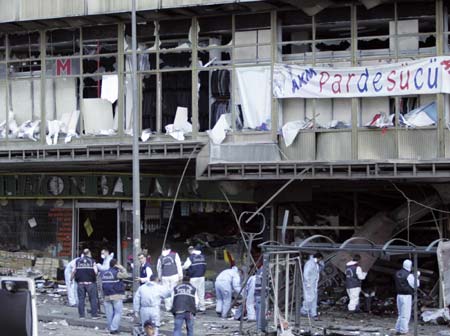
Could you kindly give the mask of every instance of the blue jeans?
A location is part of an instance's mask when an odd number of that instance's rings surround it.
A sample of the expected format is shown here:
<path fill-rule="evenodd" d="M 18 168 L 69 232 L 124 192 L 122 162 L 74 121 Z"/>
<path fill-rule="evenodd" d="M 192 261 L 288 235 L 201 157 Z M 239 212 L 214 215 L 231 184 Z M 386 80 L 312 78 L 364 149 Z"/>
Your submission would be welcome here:
<path fill-rule="evenodd" d="M 122 314 L 123 306 L 123 301 L 121 300 L 112 300 L 110 301 L 105 301 L 104 304 L 106 316 L 107 317 L 108 329 L 111 331 L 116 331 L 118 330 L 120 326 L 120 322 Z"/>
<path fill-rule="evenodd" d="M 92 317 L 96 317 L 97 315 L 98 304 L 97 297 L 97 285 L 95 282 L 90 284 L 78 284 L 77 290 L 78 300 L 78 311 L 80 317 L 85 317 L 85 299 L 87 294 L 89 298 L 91 309 L 91 313 Z"/>
<path fill-rule="evenodd" d="M 174 327 L 174 331 L 173 336 L 182 336 L 182 330 L 183 322 L 186 321 L 187 336 L 193 336 L 194 334 L 194 316 L 193 314 L 189 312 L 179 314 L 175 314 Z"/>

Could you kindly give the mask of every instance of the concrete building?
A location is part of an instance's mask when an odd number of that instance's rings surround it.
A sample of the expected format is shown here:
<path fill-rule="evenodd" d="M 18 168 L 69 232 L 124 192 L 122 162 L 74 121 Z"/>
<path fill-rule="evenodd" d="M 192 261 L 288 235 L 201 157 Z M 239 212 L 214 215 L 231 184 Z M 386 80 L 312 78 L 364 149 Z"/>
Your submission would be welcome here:
<path fill-rule="evenodd" d="M 364 0 L 356 1 L 232 0 L 138 0 L 138 56 L 142 214 L 142 245 L 157 254 L 180 176 L 188 159 L 192 159 L 180 193 L 170 238 L 181 243 L 196 236 L 199 241 L 209 240 L 220 248 L 237 240 L 219 242 L 219 237 L 240 236 L 223 191 L 238 212 L 253 211 L 288 181 L 292 183 L 270 203 L 264 213 L 268 224 L 265 239 L 292 241 L 321 233 L 341 242 L 376 222 L 383 233 L 388 222 L 372 219 L 389 212 L 398 225 L 384 237 L 368 232 L 369 238 L 381 241 L 398 236 L 423 245 L 448 234 L 447 215 L 419 208 L 414 214 L 411 199 L 437 208 L 447 204 L 450 173 L 449 99 L 450 37 L 449 1 L 416 1 Z M 0 0 L 0 249 L 45 250 L 55 257 L 71 257 L 86 244 L 99 251 L 106 244 L 124 263 L 131 250 L 131 56 L 130 1 L 74 0 Z"/>

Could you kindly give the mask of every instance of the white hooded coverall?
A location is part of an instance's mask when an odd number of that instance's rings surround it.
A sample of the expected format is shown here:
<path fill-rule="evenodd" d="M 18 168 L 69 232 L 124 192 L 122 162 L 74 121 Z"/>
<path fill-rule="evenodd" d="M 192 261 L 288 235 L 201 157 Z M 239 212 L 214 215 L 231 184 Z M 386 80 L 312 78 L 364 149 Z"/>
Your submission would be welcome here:
<path fill-rule="evenodd" d="M 233 290 L 238 294 L 241 290 L 240 277 L 239 272 L 236 266 L 234 266 L 230 269 L 227 269 L 223 271 L 217 276 L 215 284 L 216 292 L 216 312 L 221 314 L 221 318 L 226 318 L 231 306 L 232 294 Z"/>
<path fill-rule="evenodd" d="M 157 336 L 160 325 L 160 306 L 161 300 L 170 297 L 172 293 L 170 289 L 155 282 L 150 281 L 140 286 L 137 291 L 133 300 L 133 308 L 135 313 L 139 312 L 142 327 L 147 320 L 152 320 L 156 327 L 156 331 L 155 336 Z"/>
<path fill-rule="evenodd" d="M 404 295 L 398 294 L 397 298 L 398 318 L 395 326 L 396 332 L 403 334 L 407 334 L 409 329 L 409 322 L 411 317 L 412 303 L 412 295 Z M 403 268 L 409 272 L 411 272 L 412 268 L 412 264 L 411 260 L 407 259 L 403 263 Z M 407 280 L 409 286 L 414 289 L 414 276 L 412 273 L 408 275 Z M 420 285 L 418 277 L 417 278 L 417 288 Z"/>

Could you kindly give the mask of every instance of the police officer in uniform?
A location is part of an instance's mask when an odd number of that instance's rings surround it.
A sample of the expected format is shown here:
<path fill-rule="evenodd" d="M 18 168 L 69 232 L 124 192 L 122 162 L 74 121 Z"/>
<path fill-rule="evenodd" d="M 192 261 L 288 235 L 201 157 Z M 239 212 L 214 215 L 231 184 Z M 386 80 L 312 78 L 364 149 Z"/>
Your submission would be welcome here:
<path fill-rule="evenodd" d="M 170 249 L 170 246 L 166 245 L 162 252 L 162 253 L 158 260 L 157 267 L 158 276 L 161 280 L 161 284 L 166 287 L 172 292 L 174 288 L 183 277 L 182 268 L 180 258 L 178 254 Z M 165 299 L 165 306 L 167 312 L 171 311 L 172 303 L 172 296 Z"/>
<path fill-rule="evenodd" d="M 122 280 L 128 277 L 128 275 L 125 268 L 117 263 L 117 259 L 111 259 L 108 270 L 100 272 L 100 277 L 102 282 L 102 286 L 104 297 L 104 306 L 107 319 L 108 329 L 111 334 L 118 334 L 119 330 L 123 307 L 123 301 L 125 297 L 125 286 Z"/>
<path fill-rule="evenodd" d="M 363 272 L 361 267 L 359 265 L 361 258 L 359 255 L 355 255 L 351 261 L 346 264 L 346 287 L 347 293 L 349 297 L 348 310 L 352 313 L 360 311 L 359 306 L 359 298 L 361 291 L 361 286 L 362 280 L 366 279 L 367 273 Z"/>
<path fill-rule="evenodd" d="M 138 256 L 141 265 L 140 266 L 140 274 L 138 278 L 136 280 L 140 282 L 140 285 L 150 281 L 150 279 L 153 273 L 151 269 L 151 267 L 150 263 L 148 263 L 147 259 L 144 253 L 140 253 Z"/>
<path fill-rule="evenodd" d="M 395 284 L 397 293 L 397 297 L 398 319 L 395 327 L 397 335 L 403 335 L 408 333 L 412 307 L 412 296 L 414 293 L 414 286 L 415 278 L 412 272 L 412 260 L 406 259 L 403 263 L 403 268 L 395 273 Z M 419 287 L 419 280 L 420 272 L 416 274 L 417 287 Z"/>
<path fill-rule="evenodd" d="M 195 287 L 190 283 L 190 276 L 183 276 L 183 282 L 174 288 L 174 294 L 172 310 L 175 319 L 174 324 L 174 336 L 182 336 L 182 330 L 183 322 L 186 321 L 187 336 L 194 336 L 194 318 L 196 311 L 196 304 L 198 300 Z"/>
<path fill-rule="evenodd" d="M 205 302 L 204 298 L 205 294 L 205 274 L 207 265 L 205 257 L 198 248 L 196 250 L 192 245 L 187 249 L 190 255 L 183 265 L 183 269 L 187 270 L 187 274 L 190 278 L 190 282 L 196 289 L 199 303 L 198 305 L 198 309 L 201 313 L 205 311 Z"/>
<path fill-rule="evenodd" d="M 80 318 L 85 318 L 85 298 L 87 293 L 89 298 L 91 309 L 91 314 L 93 319 L 98 319 L 97 310 L 98 306 L 97 295 L 97 291 L 96 276 L 98 272 L 97 267 L 89 249 L 83 249 L 83 256 L 76 261 L 76 265 L 74 270 L 72 274 L 72 278 L 77 282 L 78 310 Z"/>

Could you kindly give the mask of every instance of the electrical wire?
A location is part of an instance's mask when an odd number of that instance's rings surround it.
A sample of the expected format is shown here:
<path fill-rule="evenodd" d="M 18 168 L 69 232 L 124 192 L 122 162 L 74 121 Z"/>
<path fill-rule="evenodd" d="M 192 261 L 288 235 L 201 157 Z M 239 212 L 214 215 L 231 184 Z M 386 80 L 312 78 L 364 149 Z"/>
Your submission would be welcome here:
<path fill-rule="evenodd" d="M 176 192 L 174 198 L 173 203 L 168 222 L 163 242 L 162 249 L 165 247 L 168 234 L 174 210 L 178 196 L 184 177 L 190 162 L 198 146 L 197 144 L 193 149 L 189 156 L 179 181 Z"/>
<path fill-rule="evenodd" d="M 410 204 L 413 203 L 430 210 L 434 218 L 434 211 L 442 213 L 450 214 L 450 211 L 443 210 L 432 207 L 417 201 L 408 197 L 395 183 L 391 182 L 391 183 L 398 192 L 406 199 L 408 207 L 407 228 L 408 241 L 410 241 L 409 236 L 410 238 L 409 226 L 410 228 Z M 442 238 L 442 234 L 438 225 L 436 221 L 435 222 L 436 228 L 438 232 L 440 238 Z"/>
<path fill-rule="evenodd" d="M 402 194 L 402 195 L 407 201 L 411 202 L 428 209 L 432 211 L 434 211 L 442 213 L 450 214 L 450 211 L 448 211 L 440 209 L 435 208 L 419 202 L 415 200 L 408 197 L 402 190 L 397 187 L 397 185 L 392 182 L 391 183 L 398 192 Z"/>

